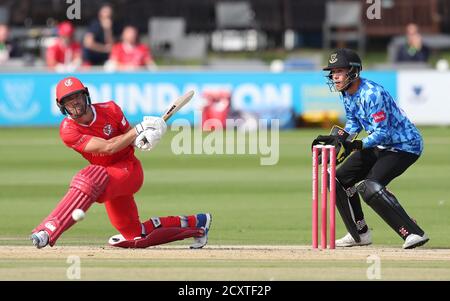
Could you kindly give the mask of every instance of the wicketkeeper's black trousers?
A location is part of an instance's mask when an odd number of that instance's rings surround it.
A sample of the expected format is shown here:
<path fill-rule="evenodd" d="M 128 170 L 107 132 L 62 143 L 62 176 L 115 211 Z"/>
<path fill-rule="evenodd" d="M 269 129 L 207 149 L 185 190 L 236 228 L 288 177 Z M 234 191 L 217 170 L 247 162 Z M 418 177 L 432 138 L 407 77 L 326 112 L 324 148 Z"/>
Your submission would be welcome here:
<path fill-rule="evenodd" d="M 367 179 L 375 181 L 386 187 L 394 178 L 399 176 L 415 162 L 419 157 L 418 155 L 406 152 L 386 149 L 381 149 L 374 147 L 354 152 L 348 157 L 336 171 L 336 177 L 345 189 L 349 189 L 359 182 Z M 357 193 L 350 197 L 350 203 L 352 207 L 356 222 L 364 218 L 359 197 Z"/>

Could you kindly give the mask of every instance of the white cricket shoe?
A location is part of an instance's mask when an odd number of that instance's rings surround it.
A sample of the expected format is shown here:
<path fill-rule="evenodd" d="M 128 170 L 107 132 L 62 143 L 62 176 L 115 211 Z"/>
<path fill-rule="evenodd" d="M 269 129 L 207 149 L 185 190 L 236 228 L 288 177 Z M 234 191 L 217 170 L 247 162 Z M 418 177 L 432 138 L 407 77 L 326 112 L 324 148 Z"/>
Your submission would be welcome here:
<path fill-rule="evenodd" d="M 49 240 L 49 236 L 47 232 L 45 231 L 40 231 L 35 233 L 34 233 L 30 236 L 30 240 L 32 240 L 33 245 L 39 249 L 44 247 L 47 246 Z"/>
<path fill-rule="evenodd" d="M 197 227 L 202 228 L 204 231 L 204 235 L 200 237 L 194 237 L 194 243 L 189 247 L 192 249 L 198 249 L 202 248 L 207 244 L 208 238 L 209 229 L 211 225 L 212 219 L 212 217 L 210 213 L 205 213 L 207 214 L 198 214 L 197 217 L 198 223 Z"/>
<path fill-rule="evenodd" d="M 429 241 L 429 240 L 428 236 L 424 233 L 424 235 L 422 236 L 415 234 L 411 234 L 407 236 L 403 245 L 403 249 L 411 249 L 424 245 L 425 243 Z"/>
<path fill-rule="evenodd" d="M 366 233 L 360 234 L 360 242 L 356 242 L 349 232 L 342 238 L 335 241 L 336 248 L 337 247 L 344 247 L 363 246 L 372 244 L 371 230 L 367 230 L 367 232 Z"/>

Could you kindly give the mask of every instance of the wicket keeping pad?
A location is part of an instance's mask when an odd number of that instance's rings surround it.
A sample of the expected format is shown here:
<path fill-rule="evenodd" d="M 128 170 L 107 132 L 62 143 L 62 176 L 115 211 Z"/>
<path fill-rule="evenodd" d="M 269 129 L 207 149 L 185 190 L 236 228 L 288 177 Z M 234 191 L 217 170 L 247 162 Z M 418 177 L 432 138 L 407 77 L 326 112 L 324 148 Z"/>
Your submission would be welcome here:
<path fill-rule="evenodd" d="M 345 189 L 339 182 L 336 178 L 336 206 L 342 219 L 347 230 L 356 242 L 361 242 L 360 236 L 358 232 L 356 223 L 354 219 L 352 210 L 350 206 L 349 198 Z M 328 175 L 329 177 L 329 172 Z"/>
<path fill-rule="evenodd" d="M 365 202 L 401 237 L 404 241 L 409 234 L 416 234 L 420 236 L 424 236 L 424 231 L 411 219 L 394 195 L 387 190 L 386 187 L 375 181 L 371 180 L 365 180 L 358 185 L 357 189 Z"/>

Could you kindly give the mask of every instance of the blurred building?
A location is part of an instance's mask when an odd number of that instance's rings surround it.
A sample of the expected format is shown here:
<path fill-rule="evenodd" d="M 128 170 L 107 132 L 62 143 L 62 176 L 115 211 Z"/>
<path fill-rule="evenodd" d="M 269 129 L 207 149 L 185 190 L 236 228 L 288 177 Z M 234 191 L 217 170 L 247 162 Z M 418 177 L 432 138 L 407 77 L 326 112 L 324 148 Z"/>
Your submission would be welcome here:
<path fill-rule="evenodd" d="M 427 41 L 432 43 L 432 50 L 450 49 L 449 37 L 444 35 L 450 34 L 450 0 L 380 0 L 380 19 L 372 18 L 368 12 L 373 4 L 359 0 L 166 0 L 111 0 L 115 13 L 114 19 L 118 26 L 132 25 L 137 27 L 144 43 L 150 46 L 154 53 L 155 58 L 167 59 L 172 63 L 178 60 L 191 62 L 217 69 L 227 66 L 232 68 L 267 69 L 267 63 L 260 61 L 231 62 L 215 58 L 207 58 L 210 52 L 219 53 L 240 51 L 253 52 L 264 50 L 283 49 L 287 51 L 308 48 L 322 48 L 326 49 L 345 46 L 359 49 L 362 55 L 368 49 L 375 49 L 392 53 L 402 40 L 398 37 L 404 34 L 404 29 L 407 24 L 413 22 L 419 26 Z M 66 1 L 44 0 L 0 0 L 0 23 L 7 23 L 11 29 L 11 38 L 20 41 L 21 50 L 25 57 L 24 64 L 39 66 L 39 59 L 44 59 L 45 39 L 55 34 L 51 28 L 56 24 L 66 19 L 66 11 L 70 5 Z M 72 20 L 76 28 L 75 39 L 81 41 L 91 20 L 96 17 L 97 10 L 104 1 L 100 0 L 81 1 L 81 20 Z M 285 70 L 316 69 L 320 66 L 320 59 L 312 56 L 306 59 L 301 57 L 286 57 Z"/>
<path fill-rule="evenodd" d="M 142 115 L 160 114 L 164 108 L 161 104 L 188 89 L 197 89 L 197 96 L 205 88 L 231 90 L 231 110 L 262 119 L 277 119 L 283 122 L 280 127 L 289 127 L 294 116 L 300 116 L 305 123 L 325 123 L 342 117 L 338 96 L 329 92 L 320 69 L 326 49 L 343 46 L 373 51 L 372 55 L 364 60 L 364 71 L 374 72 L 369 77 L 384 84 L 415 119 L 425 124 L 450 124 L 446 100 L 447 73 L 428 70 L 430 74 L 424 77 L 416 63 L 409 72 L 400 71 L 399 65 L 388 64 L 399 46 L 405 42 L 405 26 L 413 22 L 419 26 L 424 42 L 434 54 L 441 50 L 450 50 L 450 0 L 382 0 L 369 2 L 362 0 L 157 0 L 111 0 L 114 10 L 114 23 L 121 27 L 132 25 L 138 28 L 142 43 L 150 47 L 159 67 L 157 73 L 135 72 L 130 77 L 118 72 L 102 73 L 92 69 L 90 91 L 94 99 L 116 99 L 127 109 L 132 122 L 138 121 Z M 67 19 L 66 12 L 70 4 L 61 0 L 0 0 L 0 22 L 9 26 L 11 43 L 16 42 L 24 55 L 11 66 L 2 65 L 0 97 L 0 124 L 52 124 L 61 117 L 57 107 L 49 107 L 53 98 L 50 82 L 57 82 L 58 76 L 45 69 L 44 55 L 48 41 L 56 36 L 55 25 Z M 81 20 L 73 20 L 75 27 L 74 40 L 81 41 L 103 0 L 81 0 Z M 193 123 L 195 118 L 191 109 L 181 113 Z M 443 55 L 438 70 L 448 70 L 448 63 Z M 13 76 L 7 71 L 24 71 L 20 77 Z M 369 11 L 379 4 L 379 12 Z M 431 69 L 428 61 L 422 68 Z M 307 72 L 282 72 L 301 70 Z M 218 113 L 217 107 L 211 106 Z"/>
<path fill-rule="evenodd" d="M 412 21 L 418 24 L 424 33 L 450 32 L 450 0 L 380 0 L 381 6 L 381 20 L 367 19 L 365 12 L 371 4 L 360 0 L 317 0 L 313 1 L 299 0 L 188 0 L 114 0 L 108 1 L 114 5 L 117 19 L 125 23 L 131 22 L 139 28 L 141 32 L 147 32 L 149 19 L 155 17 L 182 17 L 185 21 L 187 33 L 210 33 L 221 27 L 220 12 L 217 7 L 226 3 L 231 10 L 234 4 L 242 7 L 247 4 L 251 11 L 246 27 L 259 30 L 268 36 L 267 47 L 277 47 L 282 46 L 286 30 L 292 30 L 300 35 L 300 42 L 305 45 L 320 46 L 321 40 L 317 34 L 322 34 L 322 25 L 326 16 L 326 2 L 357 2 L 363 6 L 363 15 L 362 19 L 367 37 L 384 37 L 402 34 L 405 26 Z M 10 26 L 46 26 L 51 19 L 60 21 L 64 18 L 68 5 L 65 1 L 43 0 L 0 0 L 0 10 L 6 13 L 0 13 L 0 17 L 7 18 Z M 104 1 L 100 0 L 81 1 L 82 14 L 80 20 L 76 20 L 77 25 L 86 26 L 95 16 L 97 9 Z M 234 19 L 235 24 L 239 24 L 240 20 Z"/>

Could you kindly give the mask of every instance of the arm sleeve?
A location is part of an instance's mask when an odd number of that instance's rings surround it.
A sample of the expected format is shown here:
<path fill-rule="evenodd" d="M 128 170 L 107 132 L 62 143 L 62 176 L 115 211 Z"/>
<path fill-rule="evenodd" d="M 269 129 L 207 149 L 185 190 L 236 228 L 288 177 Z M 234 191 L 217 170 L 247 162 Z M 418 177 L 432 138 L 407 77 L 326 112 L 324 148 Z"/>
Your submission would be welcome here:
<path fill-rule="evenodd" d="M 346 119 L 347 119 L 345 127 L 345 131 L 346 131 L 351 134 L 358 133 L 362 130 L 361 126 L 359 122 L 350 110 L 346 107 L 345 106 L 346 115 Z"/>
<path fill-rule="evenodd" d="M 91 22 L 88 27 L 87 32 L 88 33 L 92 33 L 94 36 L 97 35 L 97 34 L 99 30 L 99 24 L 95 20 Z"/>
<path fill-rule="evenodd" d="M 367 106 L 366 110 L 370 119 L 369 122 L 371 123 L 373 130 L 367 137 L 362 140 L 363 144 L 363 148 L 369 148 L 374 146 L 387 144 L 389 140 L 389 129 L 388 125 L 389 111 L 387 105 L 388 101 L 385 101 L 383 94 L 379 91 L 376 93 L 371 94 L 366 105 Z"/>
<path fill-rule="evenodd" d="M 46 51 L 46 63 L 48 67 L 53 67 L 55 66 L 57 62 L 56 51 L 56 47 L 57 46 L 53 45 L 49 47 L 48 47 Z"/>
<path fill-rule="evenodd" d="M 112 47 L 111 52 L 109 58 L 110 60 L 117 61 L 117 63 L 120 59 L 120 44 L 116 44 Z"/>
<path fill-rule="evenodd" d="M 151 53 L 150 48 L 144 45 L 143 47 L 144 59 L 143 63 L 146 64 L 144 63 L 151 62 L 149 63 L 153 62 L 153 58 Z"/>
<path fill-rule="evenodd" d="M 79 43 L 75 43 L 73 47 L 74 57 L 75 58 L 81 58 L 82 54 L 82 49 L 80 44 Z"/>
<path fill-rule="evenodd" d="M 65 121 L 61 124 L 60 131 L 60 136 L 66 146 L 75 150 L 81 153 L 84 149 L 87 144 L 93 137 L 93 136 L 80 133 L 77 129 L 69 124 Z"/>
<path fill-rule="evenodd" d="M 111 101 L 111 105 L 114 119 L 118 124 L 118 128 L 120 129 L 121 133 L 126 133 L 130 125 L 128 121 L 124 115 L 121 109 L 115 102 Z"/>

